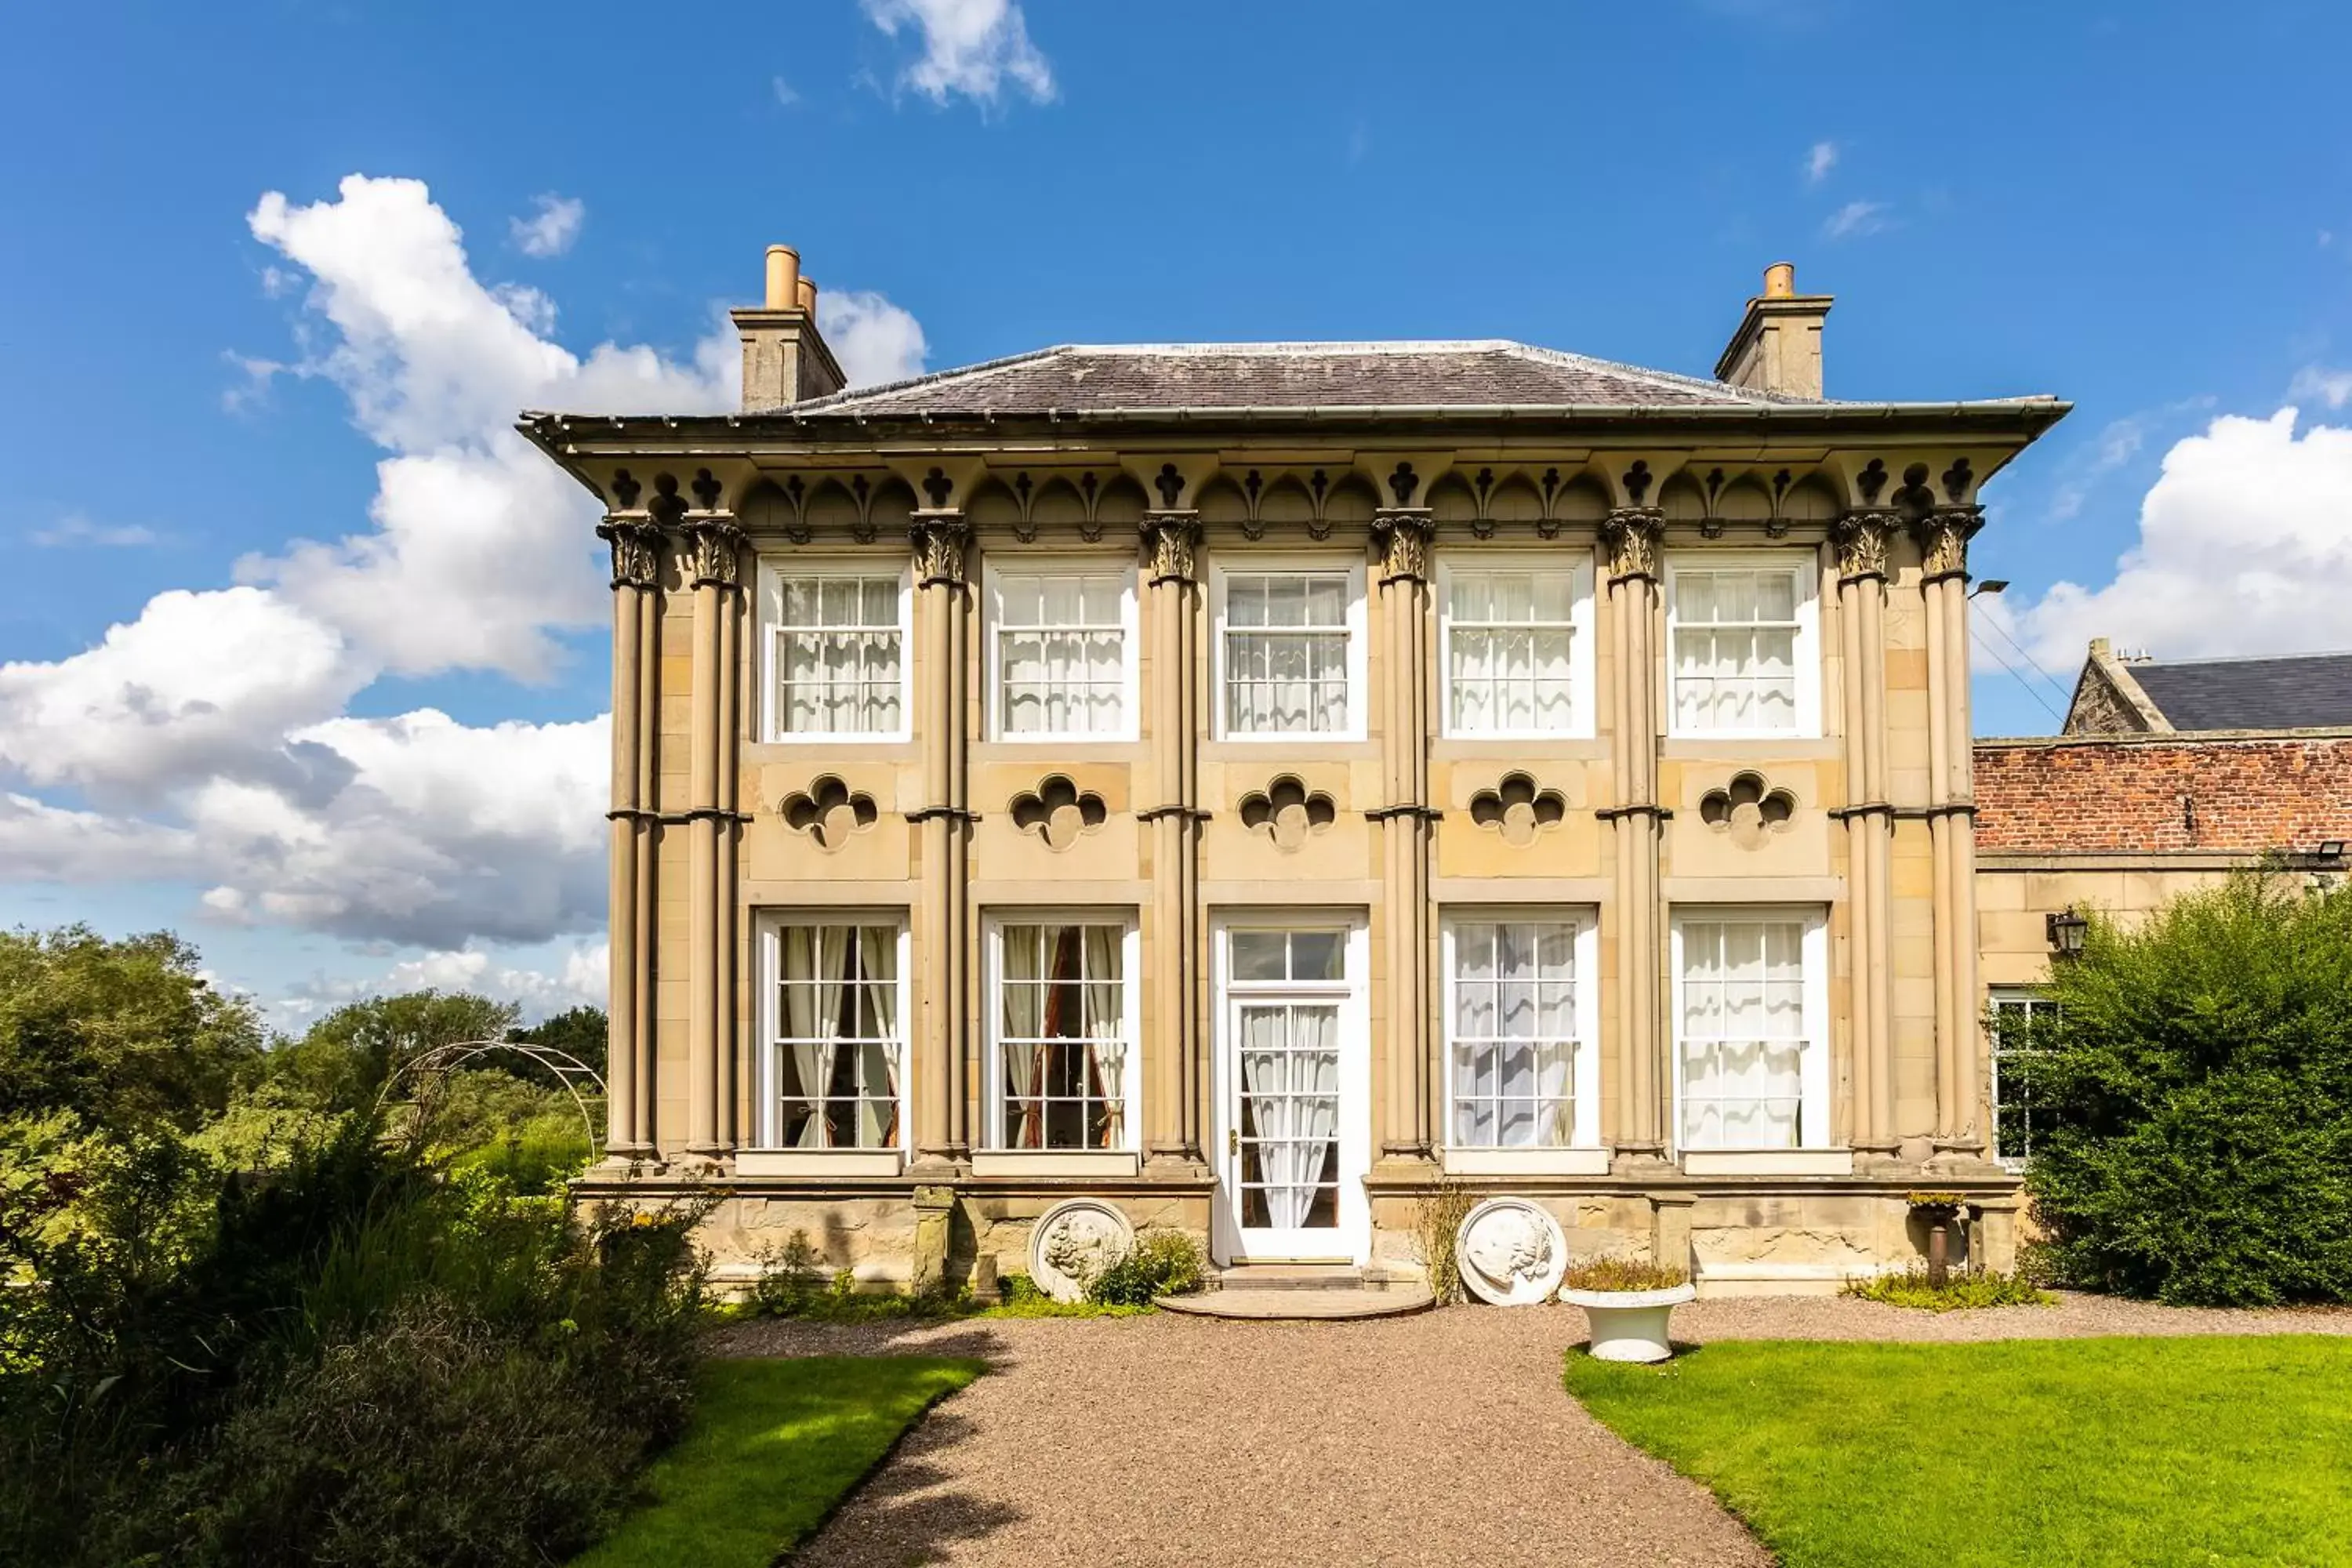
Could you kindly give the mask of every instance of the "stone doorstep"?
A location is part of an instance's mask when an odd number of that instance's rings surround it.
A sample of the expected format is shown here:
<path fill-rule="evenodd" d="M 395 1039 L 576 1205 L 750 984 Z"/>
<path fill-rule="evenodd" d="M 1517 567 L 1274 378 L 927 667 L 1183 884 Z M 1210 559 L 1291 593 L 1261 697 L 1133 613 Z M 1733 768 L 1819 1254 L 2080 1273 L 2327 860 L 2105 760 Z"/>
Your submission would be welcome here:
<path fill-rule="evenodd" d="M 1434 1305 L 1434 1298 L 1427 1289 L 1244 1289 L 1230 1287 L 1196 1295 L 1158 1298 L 1153 1304 L 1163 1311 L 1195 1316 L 1249 1321 L 1339 1321 L 1394 1316 L 1424 1310 Z"/>
<path fill-rule="evenodd" d="M 1402 1285 L 1418 1286 L 1421 1281 L 1398 1279 L 1380 1268 L 1364 1269 L 1343 1264 L 1240 1263 L 1212 1270 L 1203 1283 L 1206 1290 L 1382 1290 Z"/>

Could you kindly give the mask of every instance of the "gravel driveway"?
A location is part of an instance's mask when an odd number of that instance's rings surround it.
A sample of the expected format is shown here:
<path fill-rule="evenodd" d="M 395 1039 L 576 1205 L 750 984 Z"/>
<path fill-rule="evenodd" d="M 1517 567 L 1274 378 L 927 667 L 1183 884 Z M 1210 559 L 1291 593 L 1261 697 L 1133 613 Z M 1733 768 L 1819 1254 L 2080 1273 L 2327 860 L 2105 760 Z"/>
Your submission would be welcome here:
<path fill-rule="evenodd" d="M 761 1322 L 732 1331 L 726 1349 L 737 1354 L 937 1353 L 984 1356 L 997 1370 L 933 1411 L 794 1562 L 826 1568 L 901 1568 L 926 1563 L 1111 1564 L 1768 1564 L 1769 1557 L 1706 1491 L 1611 1436 L 1560 1388 L 1560 1352 L 1583 1339 L 1580 1311 L 1554 1306 L 1515 1310 L 1464 1308 L 1354 1323 L 1235 1322 L 1160 1314 L 1125 1320 L 982 1321 L 917 1328 Z M 1782 1298 L 1701 1302 L 1676 1311 L 1677 1338 L 1971 1339 L 2127 1333 L 2352 1332 L 2352 1312 L 2194 1312 L 2078 1297 L 2059 1306 L 1935 1315 L 1854 1301 Z"/>

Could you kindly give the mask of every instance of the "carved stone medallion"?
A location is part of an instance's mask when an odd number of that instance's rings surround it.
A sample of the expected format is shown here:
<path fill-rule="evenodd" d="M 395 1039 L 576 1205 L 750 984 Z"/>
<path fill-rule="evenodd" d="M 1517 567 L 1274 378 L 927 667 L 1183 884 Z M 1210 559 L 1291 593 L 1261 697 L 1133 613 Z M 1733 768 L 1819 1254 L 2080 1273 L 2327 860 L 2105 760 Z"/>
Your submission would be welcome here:
<path fill-rule="evenodd" d="M 1463 1220 L 1456 1233 L 1455 1258 L 1465 1289 L 1481 1300 L 1504 1307 L 1543 1303 L 1557 1290 L 1568 1262 L 1563 1229 L 1550 1214 L 1524 1198 L 1497 1196 L 1476 1205 Z"/>
<path fill-rule="evenodd" d="M 1056 1301 L 1073 1302 L 1083 1300 L 1087 1283 L 1104 1268 L 1124 1258 L 1133 1244 L 1133 1226 L 1118 1208 L 1096 1198 L 1077 1198 L 1062 1203 L 1044 1214 L 1032 1228 L 1028 1268 L 1034 1285 Z"/>

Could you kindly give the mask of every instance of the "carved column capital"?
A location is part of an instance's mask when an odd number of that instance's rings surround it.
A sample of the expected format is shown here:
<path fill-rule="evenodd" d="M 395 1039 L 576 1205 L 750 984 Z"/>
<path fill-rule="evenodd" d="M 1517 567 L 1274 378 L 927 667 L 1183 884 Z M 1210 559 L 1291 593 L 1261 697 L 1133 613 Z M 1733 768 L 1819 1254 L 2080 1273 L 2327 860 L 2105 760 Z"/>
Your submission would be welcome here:
<path fill-rule="evenodd" d="M 677 531 L 688 580 L 696 587 L 709 584 L 730 590 L 740 584 L 740 550 L 744 535 L 731 512 L 694 511 L 687 513 Z"/>
<path fill-rule="evenodd" d="M 1876 510 L 1857 510 L 1845 514 L 1833 524 L 1830 537 L 1836 550 L 1838 575 L 1842 583 L 1887 576 L 1888 545 L 1900 520 L 1895 512 Z"/>
<path fill-rule="evenodd" d="M 1426 509 L 1394 508 L 1379 510 L 1372 525 L 1372 536 L 1381 552 L 1381 577 L 1383 584 L 1403 580 L 1425 581 L 1429 574 L 1429 549 L 1433 528 L 1432 513 Z"/>
<path fill-rule="evenodd" d="M 1983 526 L 1982 507 L 1973 505 L 1936 509 L 1913 525 L 1922 551 L 1924 582 L 1932 583 L 1949 577 L 1967 578 L 1967 550 L 1969 540 Z"/>
<path fill-rule="evenodd" d="M 1600 536 L 1608 552 L 1608 578 L 1612 582 L 1636 578 L 1656 580 L 1660 574 L 1660 554 L 1664 524 L 1663 511 L 1656 508 L 1613 508 L 1601 525 Z"/>
<path fill-rule="evenodd" d="M 609 514 L 595 531 L 610 545 L 612 563 L 611 584 L 615 590 L 625 587 L 651 588 L 658 585 L 661 531 L 645 512 L 617 512 Z"/>
<path fill-rule="evenodd" d="M 1148 512 L 1139 527 L 1142 541 L 1150 552 L 1149 581 L 1154 584 L 1168 581 L 1188 583 L 1196 581 L 1196 557 L 1200 536 L 1196 511 L 1187 510 Z"/>
<path fill-rule="evenodd" d="M 960 587 L 967 582 L 967 553 L 971 531 L 965 516 L 960 510 L 919 510 L 908 527 L 919 587 L 940 583 Z"/>

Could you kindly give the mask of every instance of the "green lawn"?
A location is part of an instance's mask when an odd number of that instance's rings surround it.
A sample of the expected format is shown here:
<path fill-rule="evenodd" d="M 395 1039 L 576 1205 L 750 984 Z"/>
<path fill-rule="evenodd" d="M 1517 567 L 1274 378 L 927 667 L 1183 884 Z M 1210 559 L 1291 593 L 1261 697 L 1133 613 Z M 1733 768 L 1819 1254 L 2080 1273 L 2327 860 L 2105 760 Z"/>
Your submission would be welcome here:
<path fill-rule="evenodd" d="M 647 1470 L 651 1500 L 572 1568 L 765 1568 L 812 1531 L 929 1405 L 968 1384 L 985 1369 L 979 1361 L 911 1357 L 713 1360 L 701 1369 L 694 1422 L 685 1438 Z"/>
<path fill-rule="evenodd" d="M 1612 1366 L 1571 1350 L 1565 1369 L 1567 1388 L 1619 1434 L 1709 1486 L 1790 1568 L 1949 1568 L 1999 1564 L 2352 1564 L 2352 1339 L 2297 1336 L 2008 1342 L 1947 1345 L 1728 1341 L 1686 1353 L 1663 1367 Z"/>

